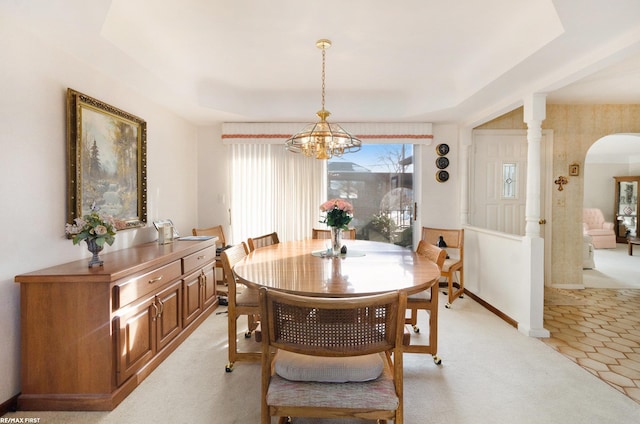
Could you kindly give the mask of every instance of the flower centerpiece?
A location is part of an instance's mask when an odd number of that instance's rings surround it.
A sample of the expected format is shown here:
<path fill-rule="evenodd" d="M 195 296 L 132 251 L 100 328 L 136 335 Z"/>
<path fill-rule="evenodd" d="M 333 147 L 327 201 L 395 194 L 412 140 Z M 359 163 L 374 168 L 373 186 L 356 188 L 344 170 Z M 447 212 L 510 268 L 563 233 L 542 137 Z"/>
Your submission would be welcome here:
<path fill-rule="evenodd" d="M 72 239 L 74 246 L 84 239 L 87 244 L 88 250 L 94 255 L 89 263 L 89 267 L 96 265 L 101 266 L 104 262 L 99 258 L 98 253 L 104 248 L 104 244 L 112 245 L 115 240 L 116 226 L 115 220 L 112 216 L 99 213 L 95 203 L 91 207 L 91 212 L 85 215 L 81 218 L 75 218 L 73 224 L 65 224 L 65 233 Z"/>
<path fill-rule="evenodd" d="M 342 230 L 347 230 L 349 224 L 353 218 L 353 214 L 354 210 L 352 204 L 342 199 L 332 199 L 325 202 L 320 206 L 320 211 L 327 213 L 321 222 L 327 224 L 331 229 L 332 254 L 335 256 L 339 255 L 342 247 L 342 242 L 341 238 Z"/>

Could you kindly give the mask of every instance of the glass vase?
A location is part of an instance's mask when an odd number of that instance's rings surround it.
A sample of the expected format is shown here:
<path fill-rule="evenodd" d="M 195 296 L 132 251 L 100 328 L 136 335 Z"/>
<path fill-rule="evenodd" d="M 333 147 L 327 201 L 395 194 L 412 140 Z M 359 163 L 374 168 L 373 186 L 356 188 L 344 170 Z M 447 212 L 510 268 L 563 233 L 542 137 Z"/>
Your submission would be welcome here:
<path fill-rule="evenodd" d="M 99 252 L 102 251 L 104 246 L 97 245 L 96 239 L 85 239 L 87 246 L 88 250 L 94 255 L 89 262 L 88 266 L 90 268 L 94 266 L 103 266 L 103 261 L 99 257 Z"/>
<path fill-rule="evenodd" d="M 342 230 L 337 227 L 331 227 L 331 250 L 332 256 L 339 256 L 341 252 L 342 244 Z"/>

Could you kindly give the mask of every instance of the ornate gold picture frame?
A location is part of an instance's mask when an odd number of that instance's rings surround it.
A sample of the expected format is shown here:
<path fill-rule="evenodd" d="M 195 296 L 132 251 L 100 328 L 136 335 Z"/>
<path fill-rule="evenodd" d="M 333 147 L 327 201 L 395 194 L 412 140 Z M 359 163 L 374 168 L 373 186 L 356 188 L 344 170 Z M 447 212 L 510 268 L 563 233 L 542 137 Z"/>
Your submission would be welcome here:
<path fill-rule="evenodd" d="M 569 165 L 569 175 L 572 176 L 579 176 L 580 170 L 580 165 L 576 163 L 572 163 L 574 164 Z"/>
<path fill-rule="evenodd" d="M 103 213 L 111 215 L 115 218 L 118 229 L 146 226 L 147 216 L 146 193 L 147 187 L 146 176 L 146 123 L 143 119 L 69 88 L 67 92 L 67 159 L 68 163 L 67 178 L 68 182 L 67 219 L 70 224 L 76 217 L 81 217 L 90 212 L 93 205 Z"/>

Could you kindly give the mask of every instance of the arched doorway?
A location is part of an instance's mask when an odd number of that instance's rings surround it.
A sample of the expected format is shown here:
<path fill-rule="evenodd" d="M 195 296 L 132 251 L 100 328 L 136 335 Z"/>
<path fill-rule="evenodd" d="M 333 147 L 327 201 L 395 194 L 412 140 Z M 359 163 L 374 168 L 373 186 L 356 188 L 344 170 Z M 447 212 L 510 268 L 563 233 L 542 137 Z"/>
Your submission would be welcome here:
<path fill-rule="evenodd" d="M 584 194 L 583 207 L 598 208 L 602 211 L 607 222 L 614 222 L 620 218 L 615 211 L 614 202 L 615 194 L 614 177 L 623 176 L 640 176 L 640 134 L 612 134 L 599 139 L 588 150 L 585 158 L 584 173 Z M 618 243 L 616 249 L 593 249 L 595 268 L 583 270 L 583 283 L 586 288 L 616 288 L 627 287 L 640 288 L 640 276 L 637 271 L 640 260 L 640 248 L 633 258 L 628 255 L 626 243 Z"/>

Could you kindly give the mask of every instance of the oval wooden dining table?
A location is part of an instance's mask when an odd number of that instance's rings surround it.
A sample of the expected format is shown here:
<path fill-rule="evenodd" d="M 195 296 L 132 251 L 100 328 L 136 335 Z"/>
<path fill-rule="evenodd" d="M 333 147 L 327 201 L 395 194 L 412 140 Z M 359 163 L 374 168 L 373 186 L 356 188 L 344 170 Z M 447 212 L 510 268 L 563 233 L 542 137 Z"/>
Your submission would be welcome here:
<path fill-rule="evenodd" d="M 240 282 L 250 287 L 258 288 L 263 287 L 306 296 L 340 297 L 368 295 L 400 290 L 413 294 L 430 288 L 440 276 L 440 271 L 435 263 L 406 248 L 387 243 L 359 240 L 344 240 L 344 244 L 347 248 L 347 254 L 339 257 L 326 257 L 327 240 L 308 240 L 284 242 L 256 249 L 235 265 L 234 271 Z"/>

